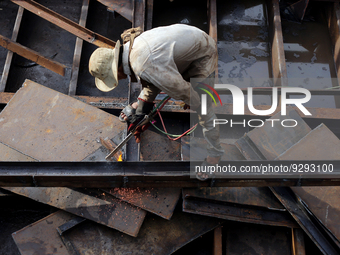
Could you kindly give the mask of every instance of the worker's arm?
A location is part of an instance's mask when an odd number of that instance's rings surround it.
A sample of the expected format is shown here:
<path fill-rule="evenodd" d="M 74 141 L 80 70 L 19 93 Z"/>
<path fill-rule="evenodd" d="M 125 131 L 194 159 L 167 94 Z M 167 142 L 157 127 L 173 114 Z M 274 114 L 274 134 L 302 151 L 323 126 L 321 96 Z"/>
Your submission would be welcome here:
<path fill-rule="evenodd" d="M 175 64 L 172 60 L 171 63 L 165 63 L 163 64 L 158 62 L 153 64 L 149 64 L 147 68 L 141 73 L 139 75 L 142 79 L 147 81 L 176 100 L 181 100 L 188 105 L 189 105 L 194 109 L 200 107 L 200 99 L 198 93 L 194 91 L 190 83 L 184 80 L 181 74 L 179 73 Z M 148 102 L 151 98 L 146 97 L 143 95 Z"/>

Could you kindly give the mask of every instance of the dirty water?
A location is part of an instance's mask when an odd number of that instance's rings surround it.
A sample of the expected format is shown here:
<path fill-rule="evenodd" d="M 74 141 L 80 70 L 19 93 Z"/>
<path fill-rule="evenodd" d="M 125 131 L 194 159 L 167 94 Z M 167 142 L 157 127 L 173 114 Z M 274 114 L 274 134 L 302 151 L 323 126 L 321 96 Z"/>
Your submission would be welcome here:
<path fill-rule="evenodd" d="M 268 24 L 266 13 L 266 8 L 265 1 L 246 1 L 217 1 L 218 44 L 218 52 L 219 56 L 218 63 L 218 75 L 219 79 L 222 83 L 226 83 L 230 79 L 239 80 L 239 86 L 243 88 L 249 87 L 260 86 L 253 80 L 260 79 L 269 79 L 271 76 L 271 66 L 269 45 Z M 254 96 L 254 105 L 266 105 L 271 103 L 271 96 Z M 223 96 L 225 103 L 231 103 L 231 96 Z M 271 84 L 265 84 L 266 88 Z"/>
<path fill-rule="evenodd" d="M 308 89 L 325 89 L 338 86 L 332 50 L 332 45 L 327 24 L 319 16 L 314 16 L 315 21 L 307 21 L 300 24 L 285 20 L 282 21 L 282 28 L 287 71 L 288 81 L 288 85 L 294 87 L 302 87 Z M 313 95 L 310 101 L 304 104 L 307 107 L 336 108 L 340 107 L 340 101 L 333 96 L 315 96 Z M 296 98 L 299 96 L 291 96 L 291 98 Z"/>

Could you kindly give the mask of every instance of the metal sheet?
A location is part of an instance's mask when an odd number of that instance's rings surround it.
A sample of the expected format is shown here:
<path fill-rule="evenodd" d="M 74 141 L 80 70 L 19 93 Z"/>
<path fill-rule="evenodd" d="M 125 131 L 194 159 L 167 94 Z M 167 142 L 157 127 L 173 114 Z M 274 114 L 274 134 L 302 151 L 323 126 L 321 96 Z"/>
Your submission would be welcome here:
<path fill-rule="evenodd" d="M 340 208 L 339 202 L 340 196 L 340 187 L 295 187 L 291 189 L 305 202 L 305 203 L 312 212 L 322 223 L 326 228 L 330 230 L 335 237 L 340 241 L 340 215 L 339 217 Z M 287 151 L 278 157 L 279 160 L 307 160 L 312 158 L 318 160 L 325 160 L 340 159 L 340 140 L 323 124 L 321 124 Z"/>
<path fill-rule="evenodd" d="M 25 154 L 41 161 L 81 161 L 87 156 L 95 151 L 101 146 L 99 137 L 106 137 L 113 138 L 125 129 L 125 125 L 118 120 L 118 118 L 105 112 L 65 95 L 28 80 L 26 80 L 23 87 L 15 95 L 7 106 L 0 114 L 0 141 L 9 146 Z"/>
<path fill-rule="evenodd" d="M 38 161 L 13 149 L 5 145 L 0 142 L 0 161 Z"/>
<path fill-rule="evenodd" d="M 66 188 L 5 188 L 5 189 L 32 199 L 36 201 L 50 205 L 74 214 L 99 223 L 118 230 L 132 236 L 137 236 L 139 230 L 144 219 L 146 213 L 145 211 L 133 206 L 113 197 L 91 190 L 74 190 Z"/>
<path fill-rule="evenodd" d="M 169 220 L 173 213 L 180 196 L 181 190 L 180 188 L 134 188 L 136 189 L 128 188 L 116 188 L 112 189 L 104 189 L 104 191 L 124 201 L 139 207 L 145 210 L 160 216 L 161 217 Z"/>
<path fill-rule="evenodd" d="M 90 250 L 92 254 L 108 255 L 109 254 L 122 255 L 131 254 L 129 255 L 149 254 L 166 255 L 171 254 L 189 242 L 212 230 L 219 225 L 223 221 L 213 218 L 205 217 L 197 215 L 193 215 L 180 212 L 176 212 L 170 221 L 157 217 L 151 217 L 151 215 L 146 218 L 138 237 L 134 238 L 119 233 L 119 232 L 91 222 L 86 222 L 72 230 L 65 235 L 72 243 L 76 250 L 81 254 L 87 254 Z"/>
<path fill-rule="evenodd" d="M 183 199 L 192 197 L 199 198 L 206 200 L 211 200 L 239 204 L 244 205 L 264 207 L 268 209 L 277 210 L 285 210 L 281 203 L 277 199 L 267 187 L 251 187 L 247 188 L 235 187 L 216 187 L 214 188 L 208 188 L 186 189 L 182 189 Z"/>
<path fill-rule="evenodd" d="M 270 210 L 259 207 L 256 208 L 247 206 L 236 205 L 231 203 L 227 203 L 212 201 L 206 201 L 201 199 L 193 198 L 185 198 L 183 201 L 183 212 L 189 212 L 195 214 L 203 215 L 223 219 L 235 221 L 277 226 L 294 227 L 299 227 L 296 223 L 292 218 L 287 212 Z"/>
<path fill-rule="evenodd" d="M 21 254 L 22 255 L 31 255 L 29 254 L 42 255 L 51 254 L 58 255 L 62 255 L 69 254 L 59 235 L 56 228 L 66 223 L 73 218 L 73 215 L 63 211 L 58 211 L 20 230 L 13 233 L 12 236 Z"/>
<path fill-rule="evenodd" d="M 302 119 L 295 110 L 291 109 L 287 109 L 287 116 L 282 116 L 280 112 L 269 119 L 278 119 L 281 121 L 285 119 L 295 119 L 299 124 L 295 127 L 286 128 L 282 125 L 278 125 L 273 128 L 271 121 L 266 122 L 262 127 L 254 129 L 248 133 L 247 132 L 247 137 L 254 143 L 259 151 L 264 155 L 267 160 L 272 160 L 279 156 L 311 131 L 309 127 Z"/>
<path fill-rule="evenodd" d="M 291 242 L 289 234 L 287 234 L 287 229 L 283 228 L 274 227 L 268 226 L 259 226 L 248 224 L 231 223 L 226 225 L 225 229 L 226 233 L 226 254 L 230 255 L 251 254 L 257 254 L 284 255 L 291 254 Z"/>
<path fill-rule="evenodd" d="M 181 155 L 182 153 L 182 159 L 185 160 L 202 160 L 207 156 L 207 152 L 206 147 L 207 143 L 206 139 L 195 137 L 186 136 L 181 139 L 182 150 Z M 222 148 L 226 151 L 222 157 L 222 160 L 245 160 L 245 158 L 235 145 L 231 144 L 221 143 Z"/>
<path fill-rule="evenodd" d="M 150 130 L 146 130 L 146 131 L 142 133 L 141 138 L 140 157 L 142 161 L 153 160 L 151 161 L 172 160 L 170 161 L 177 160 L 181 160 L 181 145 L 180 140 L 176 141 L 171 141 L 165 136 Z"/>

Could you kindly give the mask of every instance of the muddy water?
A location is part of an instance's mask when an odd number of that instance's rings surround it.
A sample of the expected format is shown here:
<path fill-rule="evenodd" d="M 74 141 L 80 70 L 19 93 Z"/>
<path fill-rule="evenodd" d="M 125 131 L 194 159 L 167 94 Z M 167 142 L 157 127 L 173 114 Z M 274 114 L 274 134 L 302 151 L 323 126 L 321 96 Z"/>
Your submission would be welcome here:
<path fill-rule="evenodd" d="M 232 78 L 234 82 L 238 83 L 237 86 L 242 87 L 256 87 L 263 86 L 263 81 L 270 78 L 271 74 L 271 68 L 268 35 L 268 31 L 265 1 L 258 0 L 252 1 L 221 1 L 217 1 L 218 41 L 218 51 L 219 55 L 218 66 L 218 74 L 220 81 L 224 83 Z M 271 104 L 271 96 L 254 96 L 254 105 L 265 104 Z M 223 96 L 225 101 L 230 103 L 231 98 L 227 96 Z M 257 84 L 260 78 L 262 84 Z M 264 86 L 270 86 L 268 83 Z"/>
<path fill-rule="evenodd" d="M 324 89 L 337 86 L 337 82 L 330 38 L 327 25 L 320 17 L 314 16 L 315 21 L 304 22 L 301 24 L 289 21 L 282 21 L 282 25 L 284 45 L 289 86 L 297 87 L 301 87 L 309 89 Z M 311 100 L 304 105 L 309 107 L 336 108 L 336 102 L 334 96 L 312 96 Z"/>

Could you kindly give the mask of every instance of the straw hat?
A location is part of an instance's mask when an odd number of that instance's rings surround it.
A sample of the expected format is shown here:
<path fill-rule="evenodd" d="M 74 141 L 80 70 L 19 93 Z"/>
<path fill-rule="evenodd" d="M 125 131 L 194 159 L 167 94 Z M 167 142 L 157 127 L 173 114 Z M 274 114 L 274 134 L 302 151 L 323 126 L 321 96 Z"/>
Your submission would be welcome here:
<path fill-rule="evenodd" d="M 89 62 L 89 71 L 91 75 L 95 77 L 95 83 L 97 88 L 103 92 L 107 92 L 113 90 L 118 84 L 118 65 L 120 45 L 119 39 L 116 44 L 114 49 L 104 48 L 99 48 L 94 51 L 91 56 Z"/>

